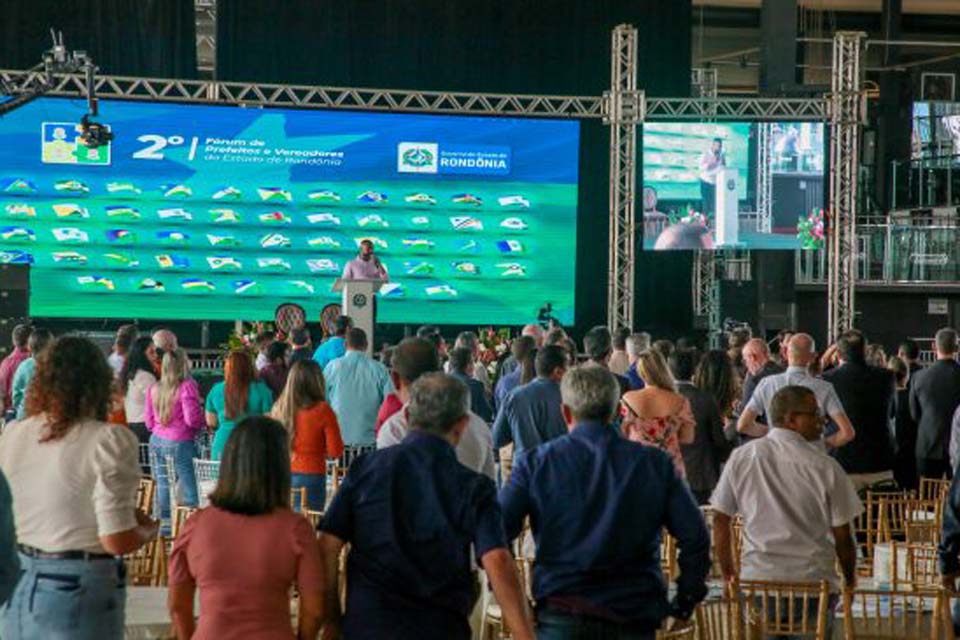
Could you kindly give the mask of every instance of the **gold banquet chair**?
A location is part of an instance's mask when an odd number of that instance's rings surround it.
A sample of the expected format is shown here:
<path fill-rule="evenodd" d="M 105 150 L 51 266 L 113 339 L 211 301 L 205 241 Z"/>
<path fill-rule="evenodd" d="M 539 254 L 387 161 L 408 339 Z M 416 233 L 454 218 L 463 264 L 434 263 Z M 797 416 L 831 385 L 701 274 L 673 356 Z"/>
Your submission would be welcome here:
<path fill-rule="evenodd" d="M 846 640 L 945 640 L 954 637 L 946 598 L 940 590 L 926 590 L 913 591 L 861 590 L 843 592 L 843 618 L 844 636 Z"/>
<path fill-rule="evenodd" d="M 747 624 L 753 630 L 759 631 L 763 636 L 799 636 L 819 640 L 829 640 L 827 636 L 827 624 L 829 608 L 829 586 L 826 581 L 814 582 L 785 582 L 742 580 L 737 585 L 737 589 L 745 600 Z"/>
<path fill-rule="evenodd" d="M 696 640 L 746 640 L 747 636 L 744 621 L 742 604 L 740 600 L 725 598 L 721 600 L 714 600 L 702 602 L 695 611 L 695 616 L 697 633 Z"/>

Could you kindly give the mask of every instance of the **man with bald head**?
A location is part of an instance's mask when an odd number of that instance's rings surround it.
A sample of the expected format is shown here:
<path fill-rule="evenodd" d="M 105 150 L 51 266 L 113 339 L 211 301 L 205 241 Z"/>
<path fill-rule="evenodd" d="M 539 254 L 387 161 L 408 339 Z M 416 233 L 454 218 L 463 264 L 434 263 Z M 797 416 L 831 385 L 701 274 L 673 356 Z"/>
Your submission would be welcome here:
<path fill-rule="evenodd" d="M 527 324 L 522 328 L 521 337 L 530 337 L 534 342 L 534 349 L 538 349 L 543 346 L 544 340 L 544 332 L 542 327 L 537 324 Z M 500 375 L 502 378 L 518 371 L 520 362 L 514 354 L 512 354 L 502 363 Z"/>
<path fill-rule="evenodd" d="M 837 432 L 824 438 L 824 443 L 833 448 L 838 448 L 854 439 L 855 433 L 852 425 L 833 387 L 830 383 L 810 375 L 808 367 L 816 356 L 814 339 L 807 334 L 797 333 L 792 336 L 788 345 L 787 357 L 789 366 L 785 372 L 764 378 L 757 386 L 750 400 L 745 407 L 738 421 L 737 432 L 753 437 L 760 437 L 766 435 L 768 431 L 767 425 L 757 422 L 757 418 L 764 415 L 769 418 L 771 403 L 776 392 L 787 386 L 802 386 L 812 390 L 816 398 L 818 407 L 822 416 L 831 418 L 838 428 Z"/>
<path fill-rule="evenodd" d="M 767 343 L 759 338 L 752 338 L 744 346 L 742 352 L 743 362 L 747 372 L 743 382 L 742 397 L 738 410 L 740 414 L 750 401 L 756 388 L 760 381 L 770 376 L 782 373 L 783 369 L 772 360 Z M 741 439 L 751 439 L 746 435 L 741 433 Z"/>

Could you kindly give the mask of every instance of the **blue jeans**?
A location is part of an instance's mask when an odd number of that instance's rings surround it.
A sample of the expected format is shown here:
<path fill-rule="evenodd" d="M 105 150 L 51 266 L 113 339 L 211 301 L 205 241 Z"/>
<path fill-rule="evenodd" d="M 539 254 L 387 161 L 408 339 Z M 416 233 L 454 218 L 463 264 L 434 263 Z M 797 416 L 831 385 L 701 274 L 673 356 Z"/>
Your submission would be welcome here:
<path fill-rule="evenodd" d="M 306 500 L 307 508 L 312 511 L 324 511 L 326 492 L 326 474 L 321 474 L 291 473 L 291 488 L 296 489 L 306 487 Z M 296 511 L 300 511 L 300 505 L 294 505 Z"/>
<path fill-rule="evenodd" d="M 124 635 L 125 602 L 126 596 L 124 567 L 121 559 L 73 560 L 37 559 L 20 553 L 21 577 L 11 599 L 2 611 L 0 634 L 4 640 L 121 640 Z"/>
<path fill-rule="evenodd" d="M 635 627 L 614 623 L 591 617 L 541 609 L 537 611 L 536 640 L 655 640 L 655 631 L 640 630 Z"/>
<path fill-rule="evenodd" d="M 156 488 L 156 497 L 159 508 L 159 516 L 164 524 L 164 531 L 169 531 L 170 508 L 170 492 L 165 459 L 172 456 L 178 481 L 180 505 L 193 507 L 198 505 L 198 493 L 193 464 L 193 458 L 198 457 L 197 449 L 194 440 L 182 441 L 165 440 L 153 434 L 150 439 L 150 456 Z"/>

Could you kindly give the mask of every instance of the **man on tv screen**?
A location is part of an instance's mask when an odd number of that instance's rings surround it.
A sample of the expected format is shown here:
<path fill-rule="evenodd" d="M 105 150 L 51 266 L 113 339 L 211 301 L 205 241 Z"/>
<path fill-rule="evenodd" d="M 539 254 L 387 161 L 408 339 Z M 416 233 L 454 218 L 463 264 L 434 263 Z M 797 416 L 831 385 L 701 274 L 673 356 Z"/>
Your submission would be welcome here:
<path fill-rule="evenodd" d="M 702 204 L 702 212 L 708 216 L 712 216 L 715 206 L 716 180 L 719 173 L 726 165 L 726 158 L 723 148 L 723 140 L 719 138 L 714 138 L 709 149 L 705 150 L 699 160 L 700 178 L 700 185 Z"/>
<path fill-rule="evenodd" d="M 371 240 L 366 239 L 361 242 L 358 257 L 348 262 L 345 267 L 342 276 L 343 279 L 379 279 L 385 281 L 389 279 L 386 271 L 379 259 L 374 253 L 374 246 Z"/>

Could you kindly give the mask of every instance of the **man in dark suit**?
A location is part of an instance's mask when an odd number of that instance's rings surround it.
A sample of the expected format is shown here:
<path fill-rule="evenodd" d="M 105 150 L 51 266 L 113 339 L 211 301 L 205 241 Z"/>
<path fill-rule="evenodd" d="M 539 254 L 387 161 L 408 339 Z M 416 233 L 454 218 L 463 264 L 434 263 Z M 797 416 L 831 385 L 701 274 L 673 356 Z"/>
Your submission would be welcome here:
<path fill-rule="evenodd" d="M 677 382 L 677 391 L 689 400 L 696 423 L 694 442 L 688 445 L 680 445 L 689 487 L 700 505 L 707 504 L 719 478 L 721 465 L 729 456 L 734 446 L 724 435 L 724 422 L 715 398 L 710 393 L 695 386 L 691 381 L 695 367 L 695 351 L 687 349 L 674 352 L 669 359 L 669 366 Z"/>
<path fill-rule="evenodd" d="M 604 326 L 596 326 L 588 331 L 583 337 L 584 350 L 589 359 L 583 366 L 592 366 L 604 368 L 609 370 L 608 362 L 613 352 L 612 335 L 609 329 Z M 615 378 L 621 391 L 621 396 L 632 389 L 629 380 L 625 377 L 614 373 Z"/>
<path fill-rule="evenodd" d="M 948 449 L 952 418 L 960 401 L 960 366 L 957 362 L 958 342 L 957 332 L 951 328 L 944 328 L 937 332 L 935 339 L 936 362 L 917 373 L 910 387 L 910 413 L 919 426 L 916 451 L 918 472 L 921 477 L 939 478 L 952 475 L 948 457 Z"/>
<path fill-rule="evenodd" d="M 823 374 L 822 378 L 832 384 L 850 420 L 857 430 L 857 437 L 834 452 L 834 456 L 849 476 L 858 491 L 884 481 L 892 481 L 895 456 L 889 425 L 889 418 L 892 413 L 895 390 L 895 378 L 893 372 L 866 364 L 865 357 L 866 338 L 860 331 L 852 330 L 843 333 L 837 342 L 837 349 L 840 365 Z"/>
<path fill-rule="evenodd" d="M 920 349 L 917 343 L 911 339 L 905 339 L 900 344 L 898 350 L 898 355 L 907 365 L 909 370 L 908 387 L 916 373 L 924 368 L 919 361 Z"/>

